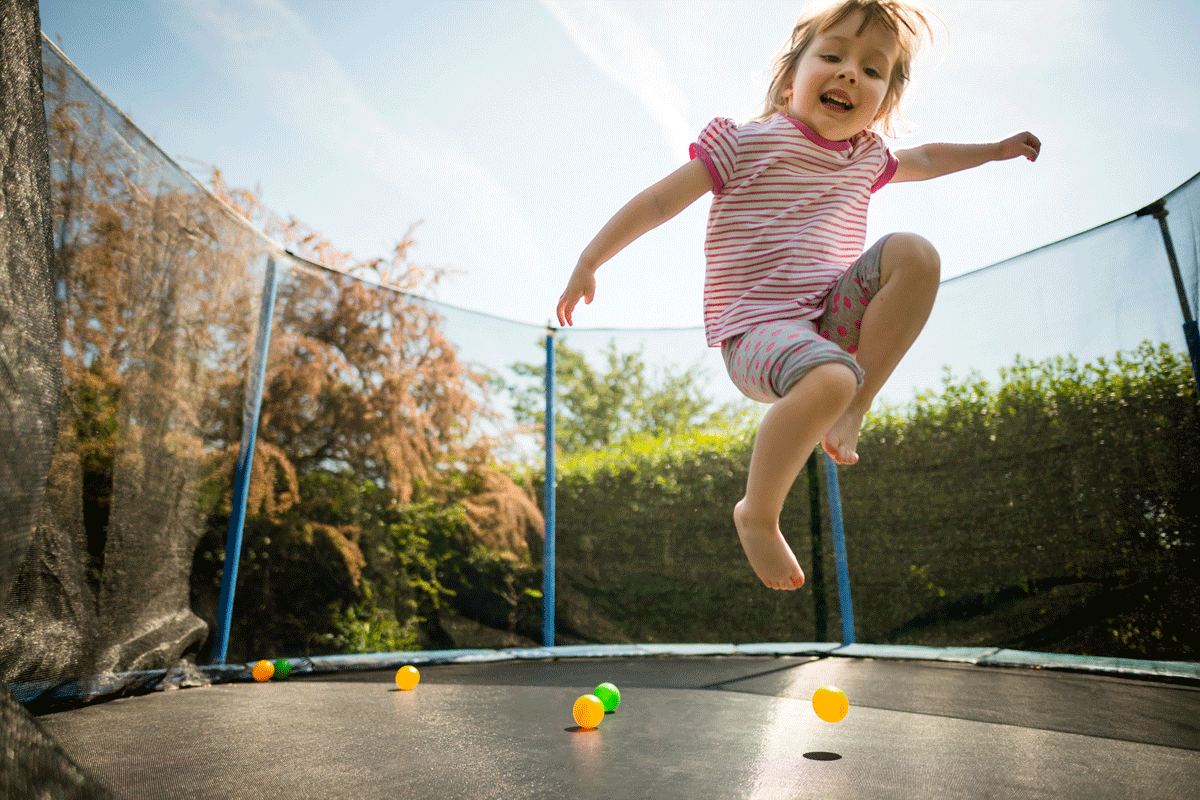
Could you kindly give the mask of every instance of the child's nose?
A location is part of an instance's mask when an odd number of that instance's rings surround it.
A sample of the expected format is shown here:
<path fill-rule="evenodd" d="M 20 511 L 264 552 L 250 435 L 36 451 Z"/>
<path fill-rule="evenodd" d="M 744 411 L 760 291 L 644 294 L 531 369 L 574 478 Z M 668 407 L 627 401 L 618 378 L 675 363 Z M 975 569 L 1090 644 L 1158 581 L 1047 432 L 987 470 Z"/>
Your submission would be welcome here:
<path fill-rule="evenodd" d="M 857 74 L 850 68 L 845 68 L 840 72 L 838 77 L 845 79 L 853 85 L 857 83 Z"/>

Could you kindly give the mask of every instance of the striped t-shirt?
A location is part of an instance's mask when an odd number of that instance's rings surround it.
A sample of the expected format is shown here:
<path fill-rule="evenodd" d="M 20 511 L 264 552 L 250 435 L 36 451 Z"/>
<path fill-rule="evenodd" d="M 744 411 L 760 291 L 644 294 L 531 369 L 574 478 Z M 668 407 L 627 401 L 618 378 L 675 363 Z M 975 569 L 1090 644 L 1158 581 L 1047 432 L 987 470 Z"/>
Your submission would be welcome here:
<path fill-rule="evenodd" d="M 869 196 L 893 177 L 898 163 L 877 134 L 866 131 L 847 141 L 828 141 L 800 122 L 778 113 L 764 121 L 752 121 L 740 125 L 721 117 L 710 122 L 690 149 L 691 157 L 702 159 L 712 178 L 714 196 L 707 224 L 704 303 L 706 339 L 711 347 L 756 325 L 780 319 L 815 319 L 821 315 L 821 302 L 832 284 L 864 250 Z"/>

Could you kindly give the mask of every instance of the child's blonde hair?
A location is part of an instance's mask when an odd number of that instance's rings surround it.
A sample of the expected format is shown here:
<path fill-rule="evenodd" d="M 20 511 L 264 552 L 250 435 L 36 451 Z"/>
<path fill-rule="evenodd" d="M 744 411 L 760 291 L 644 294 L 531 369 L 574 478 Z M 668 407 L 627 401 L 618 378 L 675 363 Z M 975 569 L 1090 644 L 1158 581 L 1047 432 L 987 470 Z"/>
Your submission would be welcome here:
<path fill-rule="evenodd" d="M 864 13 L 864 21 L 858 32 L 860 33 L 873 23 L 881 25 L 896 36 L 899 50 L 879 112 L 868 128 L 887 136 L 894 136 L 897 123 L 903 120 L 899 107 L 899 101 L 908 82 L 911 65 L 924 40 L 932 41 L 933 35 L 929 19 L 931 12 L 901 0 L 846 0 L 837 4 L 809 11 L 798 21 L 787 44 L 773 64 L 773 77 L 760 120 L 786 109 L 788 105 L 784 92 L 790 87 L 799 59 L 817 36 L 858 11 Z M 921 29 L 927 34 L 922 38 Z"/>

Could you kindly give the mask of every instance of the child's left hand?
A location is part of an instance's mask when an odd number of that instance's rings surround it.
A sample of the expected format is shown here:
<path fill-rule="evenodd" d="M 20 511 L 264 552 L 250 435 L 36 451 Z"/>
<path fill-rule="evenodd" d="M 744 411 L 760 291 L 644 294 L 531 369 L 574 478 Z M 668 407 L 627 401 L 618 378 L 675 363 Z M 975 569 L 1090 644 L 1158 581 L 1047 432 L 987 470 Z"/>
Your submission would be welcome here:
<path fill-rule="evenodd" d="M 1023 132 L 1014 135 L 1000 142 L 1000 157 L 996 160 L 1007 160 L 1020 156 L 1024 156 L 1031 162 L 1035 161 L 1040 153 L 1041 143 L 1039 139 L 1031 133 Z"/>

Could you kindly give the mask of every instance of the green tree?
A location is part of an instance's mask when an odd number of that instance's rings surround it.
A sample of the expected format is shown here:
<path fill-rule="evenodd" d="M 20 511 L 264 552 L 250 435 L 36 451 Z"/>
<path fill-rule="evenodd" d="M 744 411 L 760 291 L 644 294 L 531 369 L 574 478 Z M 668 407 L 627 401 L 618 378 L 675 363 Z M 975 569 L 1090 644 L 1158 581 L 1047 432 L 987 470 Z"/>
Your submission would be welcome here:
<path fill-rule="evenodd" d="M 726 423 L 739 412 L 735 403 L 717 405 L 701 388 L 702 367 L 696 364 L 682 371 L 666 367 L 657 381 L 640 350 L 621 354 L 614 339 L 604 351 L 605 369 L 598 369 L 559 339 L 555 343 L 556 376 L 556 443 L 562 453 L 576 453 L 622 445 L 632 437 L 644 434 L 655 436 L 673 435 Z M 518 423 L 542 429 L 544 422 L 544 364 L 516 363 L 510 368 L 519 376 L 538 379 L 536 385 L 510 388 L 514 397 L 514 414 Z"/>

